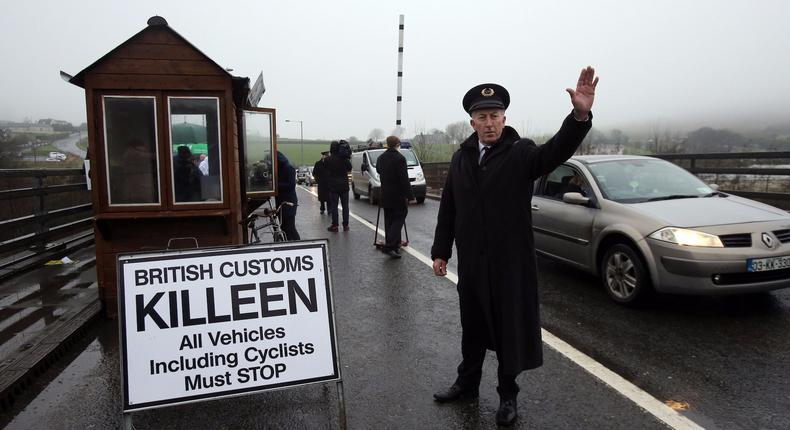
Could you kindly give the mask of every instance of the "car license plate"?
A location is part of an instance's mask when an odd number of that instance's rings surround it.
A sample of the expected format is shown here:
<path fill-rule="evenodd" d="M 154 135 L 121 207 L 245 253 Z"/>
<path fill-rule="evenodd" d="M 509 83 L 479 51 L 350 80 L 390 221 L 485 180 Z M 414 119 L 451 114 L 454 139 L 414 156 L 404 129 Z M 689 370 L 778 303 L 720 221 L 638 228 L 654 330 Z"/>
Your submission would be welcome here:
<path fill-rule="evenodd" d="M 774 257 L 754 259 L 747 259 L 747 272 L 756 272 L 776 270 L 790 268 L 790 256 L 777 256 L 779 257 Z"/>

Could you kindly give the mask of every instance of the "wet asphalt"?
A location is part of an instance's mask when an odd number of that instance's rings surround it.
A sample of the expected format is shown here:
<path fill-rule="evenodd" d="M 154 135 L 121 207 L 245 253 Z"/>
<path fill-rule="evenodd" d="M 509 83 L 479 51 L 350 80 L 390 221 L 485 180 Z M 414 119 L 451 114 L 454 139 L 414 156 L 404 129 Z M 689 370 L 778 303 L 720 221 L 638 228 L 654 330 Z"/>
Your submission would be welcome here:
<path fill-rule="evenodd" d="M 589 355 L 660 400 L 688 406 L 683 414 L 705 428 L 790 428 L 790 354 L 790 291 L 746 297 L 716 298 L 661 296 L 644 309 L 628 309 L 612 303 L 594 278 L 554 262 L 539 259 L 543 327 Z M 391 260 L 373 247 L 374 232 L 352 218 L 350 232 L 328 233 L 329 216 L 319 214 L 315 197 L 300 189 L 297 226 L 303 238 L 329 238 L 338 343 L 349 428 L 493 428 L 498 399 L 495 389 L 496 358 L 488 354 L 479 400 L 443 405 L 432 402 L 432 393 L 452 383 L 460 356 L 460 331 L 457 294 L 450 280 L 434 277 L 430 268 L 406 252 L 401 260 Z M 121 423 L 117 321 L 100 321 L 70 352 L 37 380 L 0 419 L 0 424 L 10 429 L 45 428 L 118 428 Z M 519 418 L 513 428 L 568 429 L 599 429 L 667 428 L 662 423 L 549 347 L 544 346 L 545 366 L 520 375 Z M 338 428 L 338 402 L 335 382 L 138 412 L 132 415 L 137 429 Z M 425 204 L 411 206 L 407 222 L 411 247 L 428 256 L 439 202 L 427 200 Z M 376 209 L 363 200 L 352 201 L 351 211 L 375 225 Z M 449 270 L 456 272 L 452 259 Z"/>

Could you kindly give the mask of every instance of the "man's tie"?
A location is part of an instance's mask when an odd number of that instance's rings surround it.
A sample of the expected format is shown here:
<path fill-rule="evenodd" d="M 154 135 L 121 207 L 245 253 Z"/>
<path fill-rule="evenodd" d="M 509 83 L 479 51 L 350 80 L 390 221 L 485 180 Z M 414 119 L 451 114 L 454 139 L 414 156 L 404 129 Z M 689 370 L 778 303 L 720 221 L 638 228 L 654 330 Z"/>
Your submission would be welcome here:
<path fill-rule="evenodd" d="M 479 165 L 482 165 L 484 160 L 490 152 L 491 147 L 489 146 L 483 146 L 479 160 Z"/>

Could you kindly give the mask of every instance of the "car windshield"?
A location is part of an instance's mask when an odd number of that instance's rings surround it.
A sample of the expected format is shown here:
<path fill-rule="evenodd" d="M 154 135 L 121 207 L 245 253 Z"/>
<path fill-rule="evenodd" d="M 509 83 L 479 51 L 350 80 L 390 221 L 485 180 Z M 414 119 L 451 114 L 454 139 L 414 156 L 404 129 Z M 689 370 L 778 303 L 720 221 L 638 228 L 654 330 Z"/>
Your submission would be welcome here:
<path fill-rule="evenodd" d="M 384 151 L 385 150 L 372 150 L 367 152 L 370 164 L 375 167 L 376 166 L 376 162 L 378 158 Z"/>
<path fill-rule="evenodd" d="M 401 154 L 403 154 L 406 160 L 408 168 L 409 167 L 418 166 L 419 164 L 416 156 L 412 150 L 410 149 L 400 149 Z"/>
<path fill-rule="evenodd" d="M 411 149 L 400 149 L 401 154 L 405 157 L 407 163 L 407 167 L 411 167 L 419 165 L 416 155 L 412 151 Z M 372 150 L 368 151 L 368 155 L 371 165 L 375 167 L 377 158 L 386 150 Z"/>
<path fill-rule="evenodd" d="M 592 163 L 587 165 L 593 175 L 605 198 L 622 203 L 638 203 L 662 200 L 705 197 L 713 195 L 713 190 L 703 182 L 693 175 L 680 167 L 667 161 L 655 159 L 627 159 Z"/>

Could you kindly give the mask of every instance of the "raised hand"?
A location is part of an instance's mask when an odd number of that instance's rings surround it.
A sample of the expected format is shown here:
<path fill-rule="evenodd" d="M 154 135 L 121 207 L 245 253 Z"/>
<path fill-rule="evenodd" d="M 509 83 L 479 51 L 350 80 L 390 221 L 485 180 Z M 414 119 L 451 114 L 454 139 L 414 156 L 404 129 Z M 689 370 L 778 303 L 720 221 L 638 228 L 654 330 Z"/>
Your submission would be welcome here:
<path fill-rule="evenodd" d="M 595 72 L 593 68 L 589 66 L 581 70 L 576 89 L 566 88 L 571 98 L 571 102 L 574 108 L 574 116 L 580 120 L 585 120 L 592 107 L 595 96 L 595 90 L 599 79 L 595 76 Z"/>

